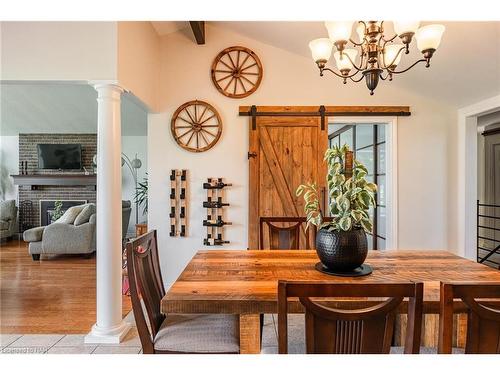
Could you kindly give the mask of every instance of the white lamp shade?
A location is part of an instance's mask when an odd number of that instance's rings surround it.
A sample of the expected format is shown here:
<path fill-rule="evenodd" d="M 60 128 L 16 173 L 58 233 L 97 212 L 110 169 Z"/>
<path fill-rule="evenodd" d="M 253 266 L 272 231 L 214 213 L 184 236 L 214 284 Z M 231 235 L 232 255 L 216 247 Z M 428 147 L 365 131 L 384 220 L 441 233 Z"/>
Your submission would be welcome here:
<path fill-rule="evenodd" d="M 404 48 L 404 45 L 400 44 L 389 44 L 391 45 L 387 45 L 384 49 L 384 62 L 386 66 L 397 66 L 399 63 L 401 59 L 403 54 L 402 52 L 398 54 L 399 51 L 403 48 Z"/>
<path fill-rule="evenodd" d="M 341 55 L 339 51 L 338 51 L 334 53 L 334 57 L 338 68 L 340 71 L 345 70 L 350 70 L 354 67 L 353 66 L 351 62 L 347 56 L 342 56 L 342 58 L 341 59 Z M 349 55 L 350 58 L 354 63 L 358 53 L 358 50 L 354 49 L 344 49 L 341 53 Z"/>
<path fill-rule="evenodd" d="M 315 62 L 322 60 L 326 60 L 326 61 L 330 58 L 332 50 L 333 44 L 331 40 L 327 38 L 321 38 L 313 40 L 309 43 L 309 48 L 311 49 L 312 57 Z"/>
<path fill-rule="evenodd" d="M 393 21 L 394 29 L 397 35 L 399 36 L 403 34 L 410 33 L 414 33 L 418 30 L 420 23 L 420 21 L 410 21 L 406 20 L 408 21 Z"/>
<path fill-rule="evenodd" d="M 343 41 L 348 41 L 350 38 L 354 21 L 328 21 L 324 23 L 326 28 L 327 28 L 330 40 L 334 42 Z"/>
<path fill-rule="evenodd" d="M 420 51 L 424 51 L 430 49 L 434 49 L 434 50 L 438 48 L 440 44 L 442 36 L 446 28 L 442 25 L 436 24 L 424 26 L 418 29 L 415 35 L 417 42 L 417 46 Z"/>

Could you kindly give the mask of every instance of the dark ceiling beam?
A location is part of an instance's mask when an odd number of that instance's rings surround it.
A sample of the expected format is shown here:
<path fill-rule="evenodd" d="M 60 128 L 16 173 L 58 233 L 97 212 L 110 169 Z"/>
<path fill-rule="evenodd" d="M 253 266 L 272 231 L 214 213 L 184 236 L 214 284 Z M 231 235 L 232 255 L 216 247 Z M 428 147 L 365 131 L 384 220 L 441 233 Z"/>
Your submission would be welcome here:
<path fill-rule="evenodd" d="M 189 21 L 192 30 L 198 45 L 204 45 L 205 43 L 205 21 Z"/>

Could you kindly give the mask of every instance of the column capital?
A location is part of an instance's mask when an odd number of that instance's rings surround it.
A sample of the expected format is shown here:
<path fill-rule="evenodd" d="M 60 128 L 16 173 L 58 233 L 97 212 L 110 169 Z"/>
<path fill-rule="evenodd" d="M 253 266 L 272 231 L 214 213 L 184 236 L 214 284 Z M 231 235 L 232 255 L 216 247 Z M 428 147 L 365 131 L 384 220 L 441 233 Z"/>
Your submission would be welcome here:
<path fill-rule="evenodd" d="M 120 95 L 127 90 L 122 87 L 115 81 L 89 81 L 89 84 L 94 87 L 94 88 L 98 93 L 99 95 L 108 93 L 109 94 L 113 95 L 114 94 L 118 94 Z"/>

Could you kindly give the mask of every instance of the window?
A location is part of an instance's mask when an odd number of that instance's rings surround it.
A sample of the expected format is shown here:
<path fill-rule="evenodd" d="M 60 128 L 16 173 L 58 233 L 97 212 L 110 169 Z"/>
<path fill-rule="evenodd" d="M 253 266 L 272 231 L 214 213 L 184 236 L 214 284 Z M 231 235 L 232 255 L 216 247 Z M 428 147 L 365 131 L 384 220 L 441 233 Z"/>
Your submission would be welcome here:
<path fill-rule="evenodd" d="M 373 221 L 373 229 L 372 233 L 368 234 L 368 243 L 369 249 L 381 250 L 386 248 L 387 226 L 387 215 L 386 211 L 387 187 L 386 183 L 387 179 L 386 162 L 386 124 L 330 124 L 329 145 L 331 147 L 335 145 L 341 146 L 347 144 L 354 153 L 355 158 L 364 164 L 368 170 L 367 180 L 375 183 L 378 187 L 376 198 L 377 205 L 369 211 L 370 217 Z"/>

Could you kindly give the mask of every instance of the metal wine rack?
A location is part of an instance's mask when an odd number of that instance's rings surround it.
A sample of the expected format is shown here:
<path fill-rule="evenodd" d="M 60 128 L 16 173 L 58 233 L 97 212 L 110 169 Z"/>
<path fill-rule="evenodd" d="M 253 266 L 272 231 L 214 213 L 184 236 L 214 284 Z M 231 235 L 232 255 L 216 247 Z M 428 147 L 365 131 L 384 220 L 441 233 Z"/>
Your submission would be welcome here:
<path fill-rule="evenodd" d="M 186 201 L 187 189 L 187 170 L 180 170 L 172 169 L 170 176 L 170 185 L 171 189 L 170 194 L 170 202 L 171 204 L 169 218 L 170 216 L 170 236 L 174 237 L 179 235 L 184 238 L 187 234 L 187 205 Z"/>
<path fill-rule="evenodd" d="M 207 216 L 206 220 L 203 220 L 203 224 L 207 229 L 206 237 L 203 241 L 203 244 L 207 246 L 218 246 L 230 243 L 224 239 L 224 226 L 229 225 L 233 223 L 224 221 L 224 208 L 229 206 L 230 204 L 224 202 L 224 188 L 233 185 L 229 183 L 224 183 L 222 178 L 208 178 L 207 182 L 203 183 L 203 187 L 207 192 L 207 200 L 203 202 L 203 207 L 207 209 Z"/>

